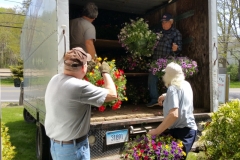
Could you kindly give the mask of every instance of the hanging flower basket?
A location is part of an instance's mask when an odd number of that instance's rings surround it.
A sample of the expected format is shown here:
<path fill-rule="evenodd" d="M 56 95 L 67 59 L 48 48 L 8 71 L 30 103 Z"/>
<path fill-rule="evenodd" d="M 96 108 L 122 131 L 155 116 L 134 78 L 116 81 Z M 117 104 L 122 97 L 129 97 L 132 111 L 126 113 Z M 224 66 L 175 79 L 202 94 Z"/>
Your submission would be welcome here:
<path fill-rule="evenodd" d="M 164 74 L 164 72 L 162 70 L 166 68 L 167 64 L 174 62 L 178 64 L 182 67 L 184 74 L 186 78 L 193 76 L 198 72 L 198 69 L 197 62 L 193 60 L 188 58 L 189 57 L 171 57 L 167 59 L 161 58 L 156 60 L 149 64 L 150 69 L 148 70 L 151 71 L 153 75 L 157 75 L 161 79 Z"/>
<path fill-rule="evenodd" d="M 128 52 L 132 54 L 133 57 L 138 57 L 145 56 L 150 57 L 153 53 L 153 51 L 157 44 L 157 40 L 161 37 L 158 34 L 154 33 L 150 30 L 149 29 L 148 25 L 144 20 L 143 18 L 138 18 L 135 20 L 129 20 L 132 22 L 123 24 L 125 25 L 121 30 L 119 35 L 118 36 L 119 41 L 122 45 Z"/>
<path fill-rule="evenodd" d="M 126 91 L 126 78 L 124 74 L 123 70 L 117 69 L 115 64 L 115 60 L 110 61 L 106 61 L 107 59 L 108 58 L 104 58 L 104 62 L 105 61 L 109 64 L 111 71 L 110 70 L 110 75 L 112 78 L 116 87 L 117 93 L 117 99 L 113 101 L 109 102 L 105 102 L 100 108 L 99 106 L 99 111 L 103 112 L 106 108 L 107 106 L 112 107 L 113 110 L 119 109 L 121 107 L 122 101 L 126 101 L 128 100 L 126 96 L 125 89 Z M 97 86 L 102 87 L 104 87 L 104 81 L 98 68 L 100 67 L 97 64 L 94 69 L 86 74 L 84 78 L 86 80 Z M 99 62 L 103 60 L 99 57 L 98 60 Z"/>

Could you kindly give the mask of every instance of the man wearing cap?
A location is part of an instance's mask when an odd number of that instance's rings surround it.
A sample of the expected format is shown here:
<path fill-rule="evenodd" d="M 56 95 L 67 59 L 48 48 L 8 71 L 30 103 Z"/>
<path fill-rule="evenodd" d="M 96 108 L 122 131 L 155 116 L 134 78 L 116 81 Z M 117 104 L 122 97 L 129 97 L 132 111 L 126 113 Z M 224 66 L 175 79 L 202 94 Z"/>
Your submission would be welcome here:
<path fill-rule="evenodd" d="M 112 79 L 109 74 L 110 68 L 106 62 L 103 62 L 99 69 L 103 76 L 105 88 L 98 87 L 84 80 L 83 79 L 87 71 L 87 61 L 91 61 L 91 55 L 87 53 L 81 48 L 77 47 L 67 52 L 64 56 L 64 72 L 53 76 L 47 86 L 45 96 L 45 105 L 46 109 L 45 126 L 46 134 L 51 140 L 51 153 L 53 160 L 90 160 L 90 152 L 88 138 L 87 134 L 88 134 L 90 127 L 91 105 L 99 107 L 105 102 L 109 102 L 117 98 L 116 88 Z"/>
<path fill-rule="evenodd" d="M 94 25 L 91 23 L 97 18 L 98 14 L 98 8 L 94 3 L 90 2 L 84 6 L 82 13 L 82 17 L 74 19 L 70 21 L 70 48 L 79 47 L 83 48 L 83 49 L 91 55 L 93 60 L 95 60 L 96 56 L 96 51 L 93 42 L 94 41 L 96 40 L 96 31 Z"/>
<path fill-rule="evenodd" d="M 158 99 L 158 105 L 163 106 L 163 110 L 164 120 L 157 128 L 150 131 L 149 134 L 154 135 L 158 135 L 162 133 L 167 129 L 169 129 L 169 134 L 173 136 L 174 138 L 179 139 L 183 142 L 183 149 L 186 154 L 185 159 L 189 152 L 195 140 L 196 135 L 197 131 L 197 127 L 193 113 L 194 108 L 193 107 L 193 92 L 190 84 L 185 79 L 181 66 L 176 63 L 172 62 L 167 65 L 163 78 L 163 81 L 168 89 L 167 88 L 167 93 L 161 95 Z"/>
<path fill-rule="evenodd" d="M 161 21 L 162 23 L 162 30 L 161 30 L 157 32 L 161 34 L 161 37 L 154 51 L 152 58 L 153 61 L 157 61 L 155 60 L 162 58 L 167 58 L 173 56 L 179 55 L 179 53 L 182 49 L 182 36 L 180 32 L 172 26 L 173 24 L 173 19 L 171 14 L 167 13 L 165 13 L 162 17 Z M 152 107 L 156 105 L 157 105 L 157 100 L 159 95 L 158 91 L 158 87 L 157 87 L 159 80 L 157 76 L 152 74 L 153 73 L 149 73 L 148 80 L 148 86 L 150 94 L 150 101 L 147 105 L 147 107 Z"/>

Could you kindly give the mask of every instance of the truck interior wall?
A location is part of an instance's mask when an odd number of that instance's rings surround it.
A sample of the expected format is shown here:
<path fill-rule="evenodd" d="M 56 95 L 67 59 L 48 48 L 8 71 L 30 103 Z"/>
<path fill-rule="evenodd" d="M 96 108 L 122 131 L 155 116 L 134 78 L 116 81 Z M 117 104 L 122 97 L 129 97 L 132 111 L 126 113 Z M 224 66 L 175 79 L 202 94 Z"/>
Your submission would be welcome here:
<path fill-rule="evenodd" d="M 174 26 L 182 33 L 183 41 L 183 49 L 181 53 L 182 56 L 186 56 L 192 59 L 197 61 L 199 70 L 198 74 L 192 77 L 187 79 L 191 84 L 193 89 L 194 97 L 194 104 L 195 108 L 201 108 L 205 110 L 205 111 L 209 111 L 210 107 L 210 95 L 209 72 L 209 36 L 208 13 L 208 0 L 200 0 L 202 1 L 194 0 L 179 0 L 163 8 L 156 9 L 153 11 L 148 13 L 145 17 L 149 22 L 150 27 L 159 26 L 159 20 L 161 19 L 161 15 L 166 12 L 173 14 L 175 21 Z"/>
<path fill-rule="evenodd" d="M 209 38 L 208 11 L 208 0 L 196 1 L 198 0 L 178 0 L 173 3 L 148 11 L 145 15 L 139 15 L 112 11 L 99 9 L 99 15 L 97 19 L 93 22 L 96 28 L 97 39 L 117 40 L 117 35 L 122 27 L 124 22 L 129 22 L 129 19 L 134 19 L 137 17 L 143 17 L 149 22 L 150 28 L 154 30 L 161 26 L 160 20 L 163 13 L 168 12 L 174 15 L 175 21 L 174 26 L 182 33 L 183 39 L 183 50 L 181 53 L 182 56 L 186 56 L 192 59 L 197 61 L 199 70 L 198 74 L 192 77 L 187 79 L 191 84 L 193 89 L 194 95 L 194 104 L 195 108 L 201 109 L 204 111 L 209 111 L 210 106 L 209 77 Z M 106 56 L 110 59 L 119 57 L 122 55 L 126 55 L 126 51 L 121 48 L 108 48 L 96 47 L 98 55 L 102 57 Z M 69 3 L 69 20 L 79 17 L 83 6 L 78 5 Z M 127 77 L 129 83 L 133 79 L 134 82 L 134 77 Z M 145 81 L 147 77 L 138 77 Z M 144 86 L 146 89 L 147 85 Z"/>

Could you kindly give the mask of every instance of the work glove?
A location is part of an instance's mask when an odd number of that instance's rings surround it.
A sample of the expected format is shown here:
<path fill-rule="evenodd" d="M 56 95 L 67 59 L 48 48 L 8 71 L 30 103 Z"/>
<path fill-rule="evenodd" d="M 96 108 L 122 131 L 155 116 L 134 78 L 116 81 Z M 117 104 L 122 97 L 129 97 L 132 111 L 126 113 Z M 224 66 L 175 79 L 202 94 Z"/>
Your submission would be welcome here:
<path fill-rule="evenodd" d="M 107 62 L 103 61 L 100 67 L 99 68 L 99 72 L 100 70 L 101 74 L 104 73 L 108 73 L 109 75 L 110 71 L 110 67 Z"/>
<path fill-rule="evenodd" d="M 95 68 L 96 64 L 94 61 L 88 61 L 87 64 L 88 62 L 87 72 L 90 72 Z"/>

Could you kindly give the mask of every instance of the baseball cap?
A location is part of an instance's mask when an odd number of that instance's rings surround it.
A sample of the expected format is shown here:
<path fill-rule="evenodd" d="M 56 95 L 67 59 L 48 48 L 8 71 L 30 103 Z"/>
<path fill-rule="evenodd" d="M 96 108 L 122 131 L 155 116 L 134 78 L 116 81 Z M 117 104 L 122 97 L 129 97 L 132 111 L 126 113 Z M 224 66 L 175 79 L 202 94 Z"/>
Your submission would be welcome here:
<path fill-rule="evenodd" d="M 72 49 L 65 53 L 64 58 L 64 64 L 68 66 L 74 67 L 78 67 L 84 65 L 87 61 L 91 61 L 92 58 L 90 54 L 85 52 L 82 48 L 78 47 L 74 48 L 72 48 Z"/>
<path fill-rule="evenodd" d="M 172 62 L 168 64 L 164 70 L 161 70 L 164 72 L 173 77 L 177 75 L 179 75 L 184 74 L 181 66 L 178 64 L 174 62 Z"/>
<path fill-rule="evenodd" d="M 161 21 L 170 21 L 168 20 L 173 19 L 172 15 L 168 13 L 164 13 L 166 14 L 163 14 Z"/>

